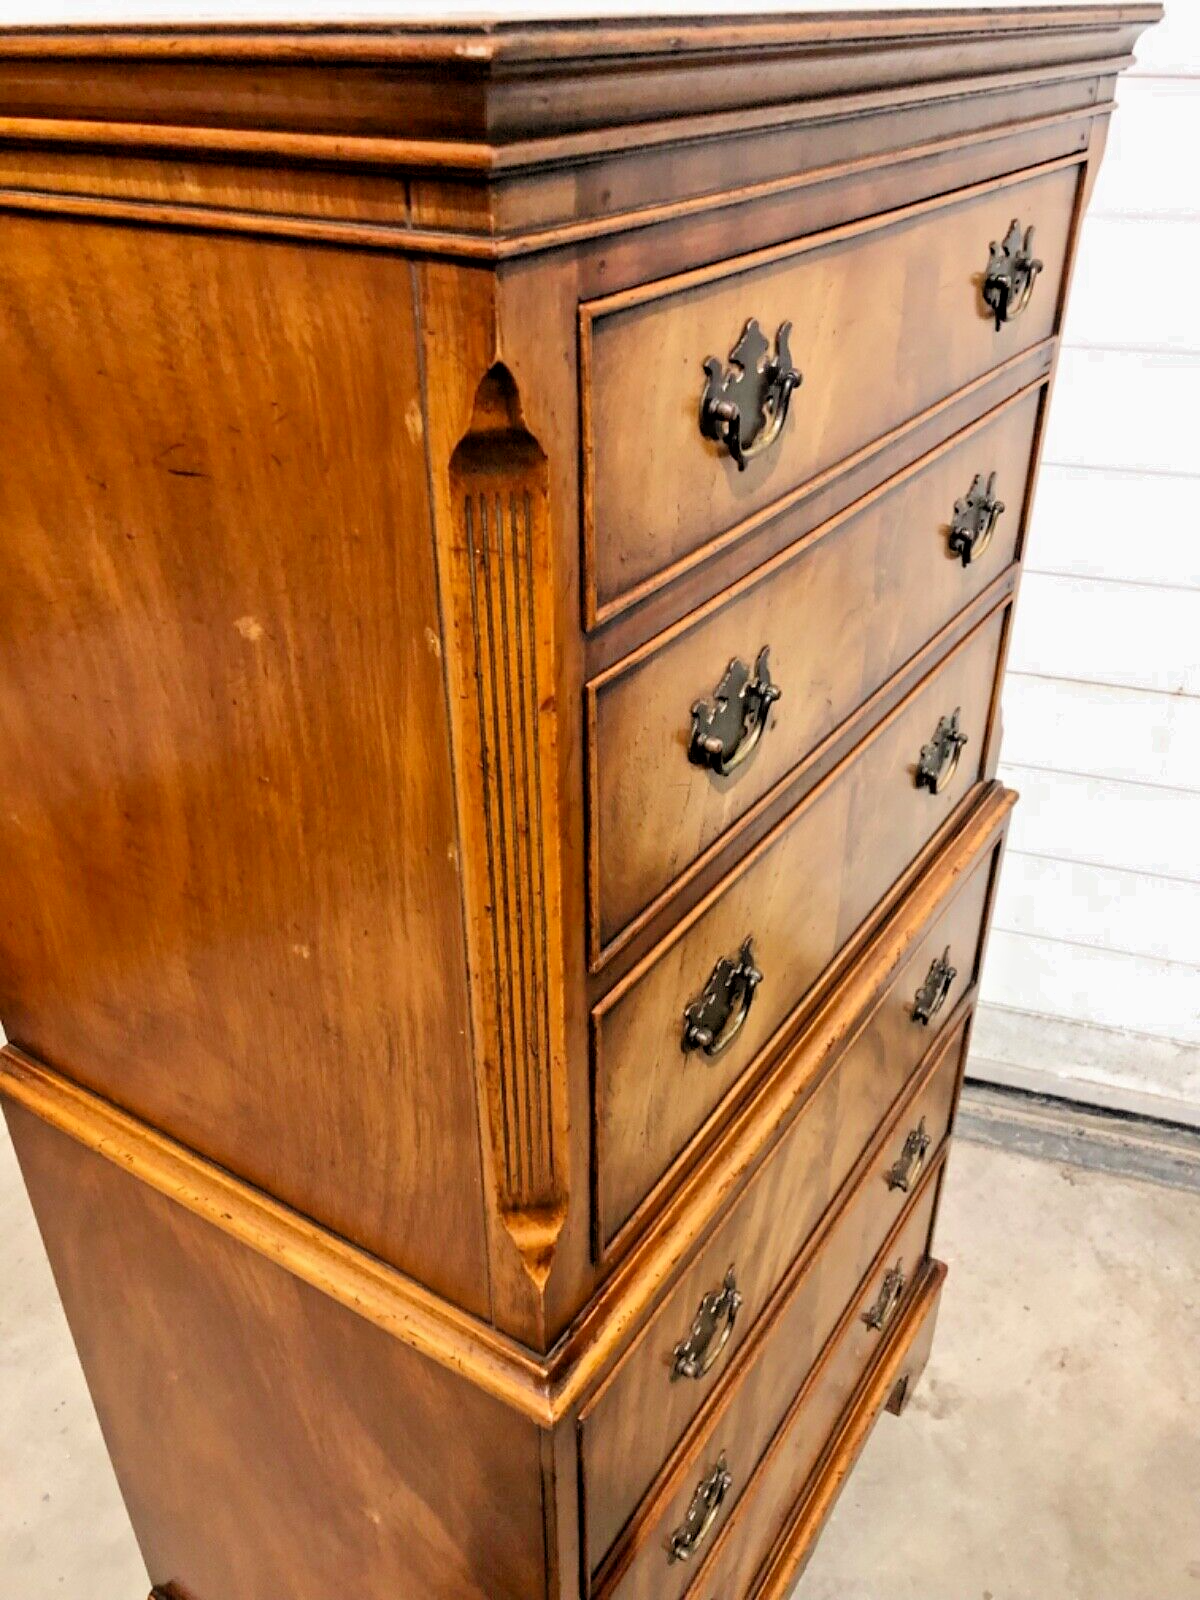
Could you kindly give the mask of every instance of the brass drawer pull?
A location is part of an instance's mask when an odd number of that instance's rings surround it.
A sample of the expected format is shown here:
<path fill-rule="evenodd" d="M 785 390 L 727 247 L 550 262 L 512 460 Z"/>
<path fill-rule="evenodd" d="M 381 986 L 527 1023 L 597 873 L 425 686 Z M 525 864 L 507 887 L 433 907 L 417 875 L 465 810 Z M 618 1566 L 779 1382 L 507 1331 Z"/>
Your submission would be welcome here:
<path fill-rule="evenodd" d="M 732 1485 L 732 1476 L 727 1467 L 725 1454 L 722 1452 L 713 1468 L 697 1486 L 683 1522 L 670 1536 L 667 1549 L 669 1563 L 688 1560 L 695 1554 L 710 1532 Z"/>
<path fill-rule="evenodd" d="M 915 995 L 912 1013 L 912 1020 L 926 1026 L 944 1005 L 958 971 L 949 963 L 949 945 L 941 955 L 932 961 L 925 979 Z"/>
<path fill-rule="evenodd" d="M 938 794 L 946 788 L 956 772 L 961 751 L 969 739 L 960 730 L 959 720 L 961 708 L 957 708 L 949 717 L 943 716 L 939 721 L 932 740 L 921 748 L 916 774 L 916 787 L 926 789 L 932 794 Z"/>
<path fill-rule="evenodd" d="M 691 708 L 692 730 L 688 753 L 689 761 L 723 776 L 730 774 L 746 760 L 757 746 L 766 728 L 771 707 L 781 696 L 781 689 L 772 682 L 769 667 L 769 646 L 764 646 L 757 656 L 753 671 L 739 658 L 732 659 L 710 699 L 697 700 Z"/>
<path fill-rule="evenodd" d="M 997 332 L 1005 322 L 1014 320 L 1025 308 L 1029 302 L 1036 279 L 1044 264 L 1032 254 L 1033 226 L 1028 227 L 1022 236 L 1019 220 L 1014 218 L 1003 241 L 989 243 L 989 258 L 982 286 L 982 298 L 994 317 Z"/>
<path fill-rule="evenodd" d="M 728 370 L 713 356 L 703 362 L 706 381 L 700 405 L 700 429 L 702 436 L 724 445 L 742 472 L 749 461 L 766 452 L 780 436 L 786 422 L 791 394 L 802 383 L 802 375 L 792 364 L 788 342 L 792 324 L 784 321 L 777 332 L 773 357 L 757 320 L 751 318 L 729 356 Z"/>
<path fill-rule="evenodd" d="M 872 1330 L 883 1331 L 891 1321 L 904 1295 L 906 1284 L 902 1261 L 898 1261 L 884 1276 L 876 1302 L 869 1310 L 862 1314 L 862 1320 Z"/>
<path fill-rule="evenodd" d="M 732 1044 L 749 1014 L 755 993 L 763 977 L 753 960 L 752 939 L 748 936 L 735 957 L 718 960 L 701 994 L 685 1008 L 682 1047 L 685 1053 L 700 1051 L 709 1058 L 717 1057 Z"/>
<path fill-rule="evenodd" d="M 711 1370 L 729 1343 L 743 1299 L 737 1287 L 734 1269 L 731 1265 L 720 1288 L 705 1295 L 701 1301 L 687 1337 L 675 1346 L 672 1359 L 671 1382 L 683 1378 L 699 1380 Z"/>
<path fill-rule="evenodd" d="M 886 1183 L 889 1190 L 898 1190 L 906 1195 L 911 1192 L 924 1168 L 932 1141 L 922 1116 L 917 1126 L 908 1133 L 900 1156 L 886 1173 Z"/>
<path fill-rule="evenodd" d="M 989 546 L 999 518 L 1006 508 L 994 495 L 996 474 L 993 470 L 985 484 L 981 473 L 976 475 L 966 495 L 955 502 L 948 543 L 950 551 L 959 556 L 965 568 L 979 559 Z"/>

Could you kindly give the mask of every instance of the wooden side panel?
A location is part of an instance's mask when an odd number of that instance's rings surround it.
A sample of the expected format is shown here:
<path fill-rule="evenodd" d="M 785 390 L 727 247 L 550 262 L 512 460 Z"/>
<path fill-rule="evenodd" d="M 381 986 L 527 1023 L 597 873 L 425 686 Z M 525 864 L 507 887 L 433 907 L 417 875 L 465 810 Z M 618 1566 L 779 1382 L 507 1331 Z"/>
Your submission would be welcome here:
<path fill-rule="evenodd" d="M 432 1600 L 534 1600 L 545 1593 L 539 1429 L 460 1377 L 427 1359 L 17 1106 L 5 1104 L 12 1135 L 118 1478 L 153 1581 L 175 1600 L 329 1600 L 336 1595 Z"/>
<path fill-rule="evenodd" d="M 429 524 L 409 265 L 378 255 L 10 216 L 0 241 L 0 322 L 8 456 L 0 553 L 0 742 L 7 770 L 0 828 L 0 1013 L 12 1041 L 477 1312 L 489 1308 L 476 1120 L 467 1041 L 466 969 L 435 570 Z"/>

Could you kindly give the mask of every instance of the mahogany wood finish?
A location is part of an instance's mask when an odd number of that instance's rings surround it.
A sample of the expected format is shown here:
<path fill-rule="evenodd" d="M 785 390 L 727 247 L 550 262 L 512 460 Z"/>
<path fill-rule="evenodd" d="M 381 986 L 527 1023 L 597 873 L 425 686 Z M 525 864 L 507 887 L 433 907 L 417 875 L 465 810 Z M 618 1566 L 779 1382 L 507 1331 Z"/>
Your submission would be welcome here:
<path fill-rule="evenodd" d="M 595 707 L 591 761 L 596 787 L 592 827 L 600 940 L 606 946 L 684 868 L 870 699 L 1008 567 L 1016 553 L 1042 390 L 1038 384 L 855 504 L 589 684 Z M 734 657 L 751 664 L 764 646 L 770 649 L 770 675 L 782 694 L 750 763 L 724 779 L 688 762 L 692 704 L 709 696 Z M 955 503 L 967 494 L 975 477 L 993 475 L 1005 510 L 986 549 L 967 567 L 948 545 Z M 663 826 L 643 831 L 636 824 L 653 807 Z"/>
<path fill-rule="evenodd" d="M 878 1413 L 901 1408 L 927 1356 L 944 1272 L 929 1253 L 1011 796 L 996 784 L 997 698 L 1074 247 L 1122 70 L 1156 5 L 548 24 L 0 31 L 0 347 L 8 414 L 0 697 L 7 802 L 0 810 L 0 1089 L 32 1200 L 158 1600 L 429 1596 L 509 1600 L 783 1596 Z M 721 776 L 697 761 L 691 707 L 766 646 L 780 694 L 749 757 Z M 773 423 L 757 368 L 720 391 L 746 410 L 700 411 L 752 318 L 803 374 Z M 1042 262 L 1027 308 L 998 328 L 982 294 L 989 249 L 1017 216 Z M 950 546 L 956 506 L 992 476 L 1005 509 L 977 562 Z"/>
<path fill-rule="evenodd" d="M 674 1600 L 688 1588 L 693 1572 L 681 1562 L 662 1568 L 663 1533 L 682 1524 L 697 1484 L 720 1456 L 725 1456 L 733 1480 L 713 1531 L 736 1504 L 764 1448 L 786 1419 L 791 1397 L 802 1394 L 811 1366 L 826 1345 L 841 1334 L 847 1349 L 831 1354 L 833 1364 L 858 1378 L 878 1340 L 878 1331 L 866 1325 L 864 1314 L 878 1303 L 884 1276 L 894 1268 L 907 1269 L 906 1288 L 924 1264 L 941 1166 L 938 1162 L 899 1224 L 887 1234 L 870 1237 L 864 1218 L 854 1213 L 843 1217 L 846 1233 L 830 1236 L 828 1268 L 802 1276 L 791 1299 L 784 1304 L 765 1335 L 754 1362 L 727 1387 L 686 1442 L 673 1470 L 664 1476 L 653 1501 L 596 1583 L 596 1593 Z M 815 1457 L 828 1435 L 829 1421 L 806 1418 L 806 1444 Z M 818 1409 L 841 1410 L 836 1391 L 827 1379 L 817 1393 Z M 860 1201 L 875 1197 L 875 1191 L 863 1187 Z M 879 1174 L 873 1175 L 879 1193 L 886 1193 Z"/>
<path fill-rule="evenodd" d="M 149 1570 L 171 1596 L 286 1594 L 300 1600 L 327 1600 L 346 1586 L 365 1592 L 490 1599 L 539 1593 L 543 1554 L 539 1429 L 472 1383 L 369 1324 L 259 1251 L 222 1233 L 18 1107 L 9 1107 L 10 1125 L 112 1458 Z M 462 1538 L 468 1524 L 487 1530 L 486 1537 Z"/>
<path fill-rule="evenodd" d="M 797 1120 L 757 1173 L 748 1191 L 723 1220 L 585 1408 L 582 1419 L 582 1452 L 592 1548 L 605 1550 L 639 1491 L 645 1488 L 726 1367 L 733 1364 L 787 1270 L 845 1184 L 854 1189 L 856 1168 L 879 1123 L 880 1107 L 892 1105 L 956 1008 L 957 997 L 972 986 L 994 862 L 989 854 L 973 870 L 968 882 L 925 936 L 831 1071 L 810 1085 Z M 731 1267 L 742 1302 L 720 1362 L 703 1381 L 663 1382 L 671 1352 L 686 1335 L 702 1297 L 719 1287 Z M 948 947 L 958 967 L 947 1001 L 930 1029 L 913 1021 L 914 998 L 932 963 Z M 657 1419 L 654 1431 L 644 1429 L 643 1418 L 651 1411 Z"/>
<path fill-rule="evenodd" d="M 792 1593 L 793 1585 L 871 1427 L 900 1382 L 913 1383 L 919 1378 L 932 1340 L 946 1268 L 932 1260 L 919 1276 L 907 1302 L 865 1377 L 855 1356 L 872 1342 L 868 1331 L 850 1322 L 845 1339 L 831 1350 L 779 1431 L 739 1511 L 713 1546 L 709 1560 L 697 1575 L 698 1593 L 753 1593 L 756 1600 L 783 1600 Z M 804 1484 L 797 1502 L 796 1484 Z"/>
<path fill-rule="evenodd" d="M 791 1227 L 792 1215 L 783 1209 L 775 1214 L 793 1238 L 787 1275 L 774 1289 L 767 1311 L 770 1348 L 785 1350 L 787 1363 L 820 1349 L 822 1319 L 838 1315 L 905 1201 L 906 1191 L 886 1183 L 910 1131 L 922 1125 L 935 1156 L 946 1131 L 954 1096 L 960 1052 L 939 1047 L 916 1092 L 907 1095 L 865 1149 L 860 1143 L 841 1204 L 832 1201 L 821 1227 L 822 1206 L 810 1207 L 805 1226 Z M 663 1353 L 660 1349 L 656 1372 L 650 1372 L 637 1410 L 630 1405 L 620 1413 L 590 1412 L 584 1421 L 584 1467 L 589 1551 L 601 1558 L 663 1462 L 646 1460 L 646 1473 L 639 1472 L 645 1415 L 665 1412 Z M 747 1469 L 748 1431 L 731 1422 L 723 1425 L 731 1454 Z M 770 1393 L 787 1399 L 799 1384 L 776 1373 L 765 1381 Z M 739 1345 L 757 1346 L 753 1304 L 742 1307 L 748 1322 Z M 795 1183 L 802 1170 L 794 1147 L 780 1154 Z M 751 1242 L 749 1270 L 742 1275 L 752 1292 L 758 1259 Z M 669 1418 L 662 1442 L 663 1453 L 677 1442 Z M 707 1415 L 712 1384 L 694 1394 Z M 740 1254 L 730 1238 L 726 1253 L 735 1270 Z M 824 1313 L 816 1302 L 816 1294 L 828 1298 Z M 837 1142 L 831 1129 L 828 1142 L 835 1152 Z"/>
<path fill-rule="evenodd" d="M 1053 331 L 1080 167 L 1068 159 L 1031 178 L 989 184 L 967 199 L 947 196 L 890 214 L 586 305 L 583 309 L 585 503 L 598 619 L 740 533 L 749 517 L 800 492 L 811 478 Z M 752 315 L 772 341 L 779 326 L 796 319 L 789 343 L 803 379 L 777 447 L 735 476 L 719 443 L 694 444 L 695 373 L 709 355 L 725 360 Z M 1035 220 L 1043 268 L 1027 312 L 995 332 L 979 291 L 989 241 L 1002 235 L 1013 215 Z M 627 455 L 621 448 L 631 375 L 646 367 L 638 392 L 641 448 Z M 936 329 L 938 361 L 920 359 Z"/>
<path fill-rule="evenodd" d="M 993 685 L 1008 612 L 995 612 L 748 857 L 737 874 L 678 927 L 671 943 L 607 995 L 595 1015 L 597 1227 L 607 1247 L 700 1126 L 782 1027 L 792 1025 L 813 985 L 926 842 L 982 777 Z M 744 1024 L 733 1043 L 715 1060 L 681 1051 L 682 1009 L 702 988 L 714 964 L 749 938 L 762 976 Z M 918 789 L 914 777 L 920 751 L 943 716 L 958 708 L 970 741 L 953 779 L 938 796 Z"/>
<path fill-rule="evenodd" d="M 21 1046 L 477 1312 L 487 1314 L 485 1234 L 467 1034 L 468 1007 L 434 558 L 429 532 L 410 266 L 388 256 L 289 250 L 246 240 L 9 216 L 0 235 L 0 300 L 11 450 L 25 465 L 6 490 L 6 518 L 15 531 L 0 553 L 0 736 L 10 769 L 1 826 L 5 901 L 15 915 L 0 959 L 0 1018 Z M 399 540 L 397 519 L 423 536 Z"/>

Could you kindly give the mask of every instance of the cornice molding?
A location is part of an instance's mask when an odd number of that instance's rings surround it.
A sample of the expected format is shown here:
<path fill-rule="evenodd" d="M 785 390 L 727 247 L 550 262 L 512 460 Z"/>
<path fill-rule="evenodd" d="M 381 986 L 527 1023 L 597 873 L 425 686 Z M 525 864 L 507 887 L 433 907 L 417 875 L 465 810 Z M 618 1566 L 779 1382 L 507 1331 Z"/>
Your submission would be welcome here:
<path fill-rule="evenodd" d="M 1163 17 L 1161 3 L 1018 5 L 1001 8 L 933 6 L 918 10 L 777 11 L 743 15 L 694 15 L 580 19 L 482 18 L 457 21 L 438 17 L 335 23 L 180 23 L 35 26 L 0 29 L 0 56 L 52 55 L 77 59 L 122 58 L 222 61 L 287 59 L 431 64 L 464 63 L 479 70 L 503 64 L 539 65 L 668 57 L 673 65 L 686 56 L 788 50 L 806 46 L 876 47 L 887 41 L 917 46 L 938 39 L 1008 35 L 1031 36 L 1150 24 Z"/>
<path fill-rule="evenodd" d="M 38 28 L 0 30 L 0 114 L 29 123 L 96 122 L 121 143 L 120 127 L 168 139 L 209 130 L 217 145 L 236 135 L 346 141 L 345 160 L 377 159 L 393 143 L 440 147 L 418 154 L 423 163 L 493 168 L 506 148 L 559 138 L 599 137 L 607 150 L 624 133 L 639 141 L 647 125 L 705 116 L 762 114 L 800 102 L 879 92 L 896 97 L 950 80 L 997 78 L 1035 71 L 1051 77 L 1083 61 L 1122 61 L 1143 29 L 1163 15 L 1157 3 L 889 13 L 800 13 L 730 19 L 708 17 L 582 22 L 313 26 Z"/>

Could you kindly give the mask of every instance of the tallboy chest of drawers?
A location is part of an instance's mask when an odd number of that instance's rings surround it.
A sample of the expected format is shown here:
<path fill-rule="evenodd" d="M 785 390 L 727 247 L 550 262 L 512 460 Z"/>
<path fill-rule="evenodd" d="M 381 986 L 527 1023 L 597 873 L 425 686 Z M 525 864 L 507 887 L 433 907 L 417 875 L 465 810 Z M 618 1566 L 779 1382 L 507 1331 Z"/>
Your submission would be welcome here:
<path fill-rule="evenodd" d="M 160 1600 L 766 1600 L 787 1594 L 866 1435 L 885 1406 L 899 1411 L 927 1356 L 945 1272 L 930 1250 L 1010 795 L 995 782 L 998 691 L 1071 265 L 1121 71 L 1156 6 L 1117 6 L 621 22 L 0 33 L 0 345 L 6 411 L 0 599 L 0 1012 L 8 1037 L 0 1077 L 12 1134 L 128 1508 Z"/>

